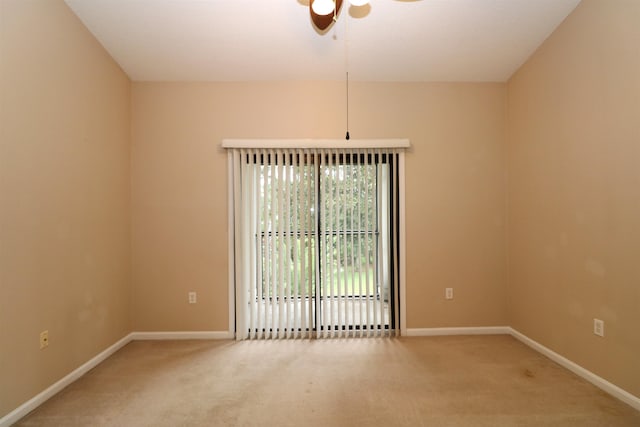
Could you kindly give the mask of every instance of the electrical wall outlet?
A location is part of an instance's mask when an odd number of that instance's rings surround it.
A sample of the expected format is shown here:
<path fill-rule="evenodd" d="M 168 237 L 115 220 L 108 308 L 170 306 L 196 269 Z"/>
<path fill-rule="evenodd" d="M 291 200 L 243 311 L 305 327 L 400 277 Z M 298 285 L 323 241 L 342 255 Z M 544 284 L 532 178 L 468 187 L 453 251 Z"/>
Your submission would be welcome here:
<path fill-rule="evenodd" d="M 452 300 L 453 298 L 453 288 L 445 288 L 445 298 L 448 300 Z"/>
<path fill-rule="evenodd" d="M 189 304 L 195 304 L 197 301 L 197 296 L 196 292 L 192 291 L 188 293 L 188 300 Z"/>
<path fill-rule="evenodd" d="M 594 326 L 593 324 L 594 331 L 593 329 L 594 334 L 599 336 L 604 337 L 604 321 L 599 319 L 594 318 Z"/>
<path fill-rule="evenodd" d="M 48 330 L 47 330 L 40 332 L 40 349 L 42 349 L 46 348 L 49 344 Z"/>

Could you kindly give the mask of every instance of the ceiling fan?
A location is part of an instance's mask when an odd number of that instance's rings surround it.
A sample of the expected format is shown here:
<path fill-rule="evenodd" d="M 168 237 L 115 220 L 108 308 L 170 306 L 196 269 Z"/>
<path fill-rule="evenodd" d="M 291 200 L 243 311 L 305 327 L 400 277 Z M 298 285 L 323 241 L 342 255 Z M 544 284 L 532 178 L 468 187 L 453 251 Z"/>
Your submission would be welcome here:
<path fill-rule="evenodd" d="M 309 0 L 309 7 L 312 23 L 321 31 L 325 30 L 334 22 L 335 22 L 342 6 L 343 0 Z M 366 6 L 369 2 L 369 0 L 348 0 L 351 6 L 356 7 Z M 395 1 L 409 2 L 418 1 L 420 0 L 397 0 Z"/>

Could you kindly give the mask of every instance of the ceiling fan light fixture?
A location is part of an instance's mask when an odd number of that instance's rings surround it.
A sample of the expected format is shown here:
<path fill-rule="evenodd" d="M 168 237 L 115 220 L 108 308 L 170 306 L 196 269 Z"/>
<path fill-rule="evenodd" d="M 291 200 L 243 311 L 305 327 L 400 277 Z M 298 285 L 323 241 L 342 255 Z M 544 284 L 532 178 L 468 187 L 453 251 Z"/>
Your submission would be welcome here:
<path fill-rule="evenodd" d="M 369 0 L 350 0 L 350 4 L 357 7 L 367 5 L 365 4 L 369 3 Z"/>
<path fill-rule="evenodd" d="M 321 16 L 328 15 L 334 11 L 335 5 L 333 0 L 314 0 L 312 4 L 312 9 L 314 13 Z"/>

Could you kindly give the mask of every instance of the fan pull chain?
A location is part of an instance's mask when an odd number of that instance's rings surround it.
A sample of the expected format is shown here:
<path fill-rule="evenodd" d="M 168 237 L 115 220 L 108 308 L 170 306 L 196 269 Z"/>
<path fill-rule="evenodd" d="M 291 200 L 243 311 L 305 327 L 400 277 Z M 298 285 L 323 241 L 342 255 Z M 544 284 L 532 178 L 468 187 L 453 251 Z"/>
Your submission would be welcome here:
<path fill-rule="evenodd" d="M 349 127 L 349 55 L 349 45 L 348 22 L 349 18 L 348 13 L 346 13 L 345 20 L 345 57 L 346 79 L 346 137 L 345 135 L 346 140 L 350 140 Z"/>

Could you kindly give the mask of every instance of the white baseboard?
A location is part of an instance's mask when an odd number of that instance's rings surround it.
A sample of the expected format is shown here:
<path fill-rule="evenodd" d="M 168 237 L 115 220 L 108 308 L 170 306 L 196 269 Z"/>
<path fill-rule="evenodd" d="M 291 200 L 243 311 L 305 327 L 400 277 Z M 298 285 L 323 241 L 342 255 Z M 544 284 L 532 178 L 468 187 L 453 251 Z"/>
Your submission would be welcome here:
<path fill-rule="evenodd" d="M 234 334 L 229 331 L 174 331 L 172 332 L 134 332 L 131 334 L 133 340 L 207 340 L 230 339 L 234 339 Z"/>
<path fill-rule="evenodd" d="M 10 426 L 22 418 L 59 392 L 66 387 L 71 384 L 127 344 L 132 340 L 131 333 L 118 341 L 61 379 L 37 395 L 21 405 L 5 416 L 0 419 L 0 427 L 6 427 Z"/>
<path fill-rule="evenodd" d="M 604 391 L 616 398 L 626 403 L 636 409 L 640 411 L 640 398 L 626 391 L 588 370 L 524 335 L 513 328 L 509 328 L 512 336 L 528 346 L 584 379 Z"/>
<path fill-rule="evenodd" d="M 506 326 L 496 326 L 492 327 L 453 327 L 431 328 L 408 328 L 406 331 L 405 336 L 439 336 L 462 335 L 507 335 L 511 333 L 511 329 Z"/>
<path fill-rule="evenodd" d="M 2 418 L 0 418 L 0 427 L 9 427 L 35 409 L 47 400 L 72 383 L 130 342 L 134 340 L 175 340 L 198 339 L 234 339 L 234 334 L 229 331 L 184 331 L 182 332 L 132 332 L 84 364 Z M 462 327 L 440 328 L 421 328 L 407 329 L 405 336 L 485 335 L 510 335 L 562 366 L 588 381 L 614 397 L 628 404 L 640 411 L 640 398 L 637 397 L 580 366 L 510 327 L 504 326 L 495 327 Z"/>

